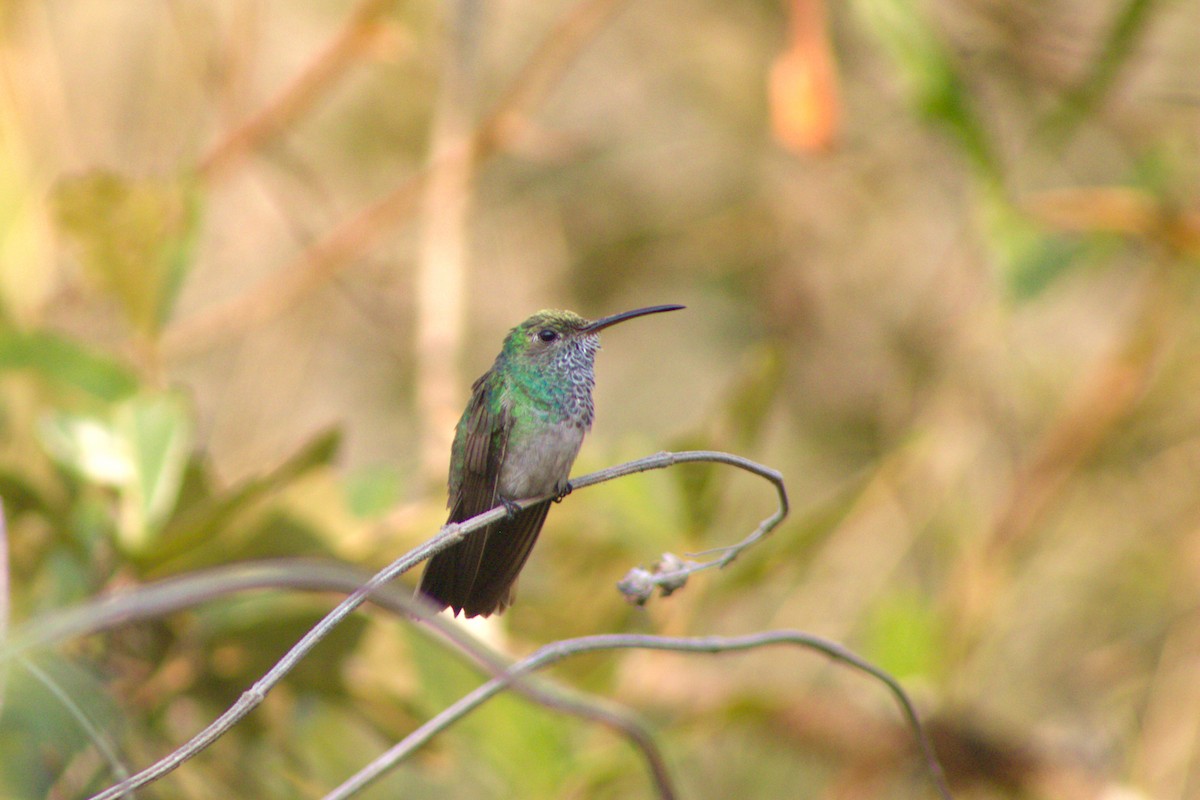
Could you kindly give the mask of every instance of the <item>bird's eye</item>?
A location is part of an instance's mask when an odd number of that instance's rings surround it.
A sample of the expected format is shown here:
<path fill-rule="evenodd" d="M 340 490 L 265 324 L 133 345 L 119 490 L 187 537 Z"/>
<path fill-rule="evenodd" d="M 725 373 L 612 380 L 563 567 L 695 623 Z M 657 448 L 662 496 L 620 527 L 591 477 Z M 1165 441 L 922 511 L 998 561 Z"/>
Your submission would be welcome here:
<path fill-rule="evenodd" d="M 538 332 L 538 337 L 542 342 L 549 343 L 555 341 L 559 336 L 557 332 L 551 329 L 543 329 Z"/>

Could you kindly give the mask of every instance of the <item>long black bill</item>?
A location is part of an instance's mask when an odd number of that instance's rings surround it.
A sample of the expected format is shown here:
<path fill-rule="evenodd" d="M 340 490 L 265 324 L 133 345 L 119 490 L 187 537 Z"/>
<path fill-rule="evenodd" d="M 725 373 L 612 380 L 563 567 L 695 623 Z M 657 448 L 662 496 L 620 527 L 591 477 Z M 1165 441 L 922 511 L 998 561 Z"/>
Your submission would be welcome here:
<path fill-rule="evenodd" d="M 653 306 L 627 311 L 601 318 L 590 323 L 581 330 L 587 333 L 594 333 L 617 323 L 633 318 L 651 314 L 684 309 L 685 306 L 672 304 Z"/>

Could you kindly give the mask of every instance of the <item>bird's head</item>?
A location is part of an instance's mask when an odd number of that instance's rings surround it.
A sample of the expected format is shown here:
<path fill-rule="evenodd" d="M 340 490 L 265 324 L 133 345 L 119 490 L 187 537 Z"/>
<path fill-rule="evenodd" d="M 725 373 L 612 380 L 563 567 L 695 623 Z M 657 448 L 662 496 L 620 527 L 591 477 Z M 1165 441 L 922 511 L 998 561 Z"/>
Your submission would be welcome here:
<path fill-rule="evenodd" d="M 554 368 L 558 367 L 590 369 L 599 346 L 599 331 L 617 323 L 644 315 L 682 309 L 681 305 L 660 305 L 624 312 L 595 320 L 588 320 L 573 312 L 564 310 L 543 310 L 534 314 L 511 330 L 504 343 L 503 354 L 507 359 L 520 361 L 534 368 Z"/>

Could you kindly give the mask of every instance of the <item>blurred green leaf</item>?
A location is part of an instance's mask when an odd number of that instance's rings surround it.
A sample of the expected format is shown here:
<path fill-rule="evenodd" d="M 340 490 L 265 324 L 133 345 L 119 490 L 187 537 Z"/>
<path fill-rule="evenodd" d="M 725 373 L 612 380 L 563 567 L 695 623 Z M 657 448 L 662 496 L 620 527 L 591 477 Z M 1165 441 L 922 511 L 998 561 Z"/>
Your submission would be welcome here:
<path fill-rule="evenodd" d="M 1130 0 L 1115 16 L 1110 29 L 1101 46 L 1097 48 L 1095 58 L 1078 83 L 1065 96 L 1061 109 L 1051 121 L 1051 128 L 1062 134 L 1069 132 L 1076 124 L 1087 121 L 1091 113 L 1114 84 L 1122 67 L 1129 62 L 1138 40 L 1152 19 L 1152 12 L 1156 3 L 1152 0 Z"/>
<path fill-rule="evenodd" d="M 787 363 L 781 348 L 776 344 L 766 343 L 748 353 L 740 373 L 728 390 L 715 425 L 710 424 L 711 432 L 695 432 L 677 437 L 669 444 L 671 450 L 744 450 L 754 448 L 758 443 L 777 401 L 786 371 Z M 697 532 L 707 529 L 718 513 L 727 483 L 716 479 L 725 472 L 723 466 L 707 463 L 699 463 L 671 472 L 683 499 L 681 504 L 691 529 Z"/>
<path fill-rule="evenodd" d="M 995 182 L 999 177 L 999 166 L 990 143 L 985 124 L 976 113 L 972 100 L 972 93 L 964 81 L 948 47 L 940 34 L 926 18 L 919 5 L 913 0 L 860 0 L 858 4 L 869 27 L 873 29 L 894 60 L 913 100 L 926 117 L 943 125 L 953 134 L 966 154 L 983 175 Z"/>
<path fill-rule="evenodd" d="M 942 635 L 940 621 L 927 599 L 912 591 L 890 593 L 875 610 L 868 622 L 867 635 L 869 656 L 873 662 L 897 677 L 902 678 L 915 675 L 929 675 L 940 661 Z"/>
<path fill-rule="evenodd" d="M 191 425 L 189 411 L 181 397 L 169 394 L 135 395 L 114 408 L 111 421 L 94 417 L 55 412 L 46 413 L 39 422 L 38 431 L 43 446 L 54 459 L 91 482 L 117 490 L 121 503 L 118 529 L 123 547 L 134 552 L 143 549 L 174 508 L 191 445 Z"/>
<path fill-rule="evenodd" d="M 721 497 L 720 486 L 716 479 L 718 474 L 717 464 L 702 463 L 688 464 L 686 468 L 671 470 L 671 477 L 678 489 L 680 496 L 680 506 L 685 514 L 689 531 L 695 536 L 706 530 L 718 512 Z M 707 434 L 693 433 L 673 438 L 669 444 L 669 449 L 675 451 L 720 449 Z"/>
<path fill-rule="evenodd" d="M 135 551 L 144 548 L 149 537 L 158 530 L 174 508 L 181 484 L 184 467 L 191 449 L 192 431 L 189 410 L 185 402 L 177 395 L 139 395 L 118 406 L 115 413 L 115 428 L 129 451 L 133 473 L 123 495 L 121 530 L 125 547 Z"/>
<path fill-rule="evenodd" d="M 3 500 L 4 513 L 10 521 L 22 514 L 28 512 L 36 513 L 46 517 L 52 517 L 55 513 L 54 506 L 43 494 L 33 481 L 19 471 L 5 467 L 0 467 L 0 496 Z"/>
<path fill-rule="evenodd" d="M 728 426 L 735 449 L 746 449 L 758 443 L 773 410 L 786 374 L 787 360 L 782 347 L 777 343 L 765 343 L 747 353 L 745 366 L 737 382 L 732 388 L 727 403 Z"/>
<path fill-rule="evenodd" d="M 205 559 L 185 565 L 169 564 L 195 548 L 224 539 L 241 515 L 249 512 L 271 493 L 278 491 L 315 467 L 328 465 L 336 454 L 341 438 L 339 430 L 330 430 L 317 436 L 275 470 L 226 490 L 215 486 L 203 461 L 197 456 L 185 472 L 180 504 L 175 514 L 168 520 L 154 548 L 139 554 L 141 558 L 150 560 L 155 569 L 167 567 L 178 569 L 204 563 Z"/>
<path fill-rule="evenodd" d="M 220 547 L 221 562 L 248 561 L 277 557 L 328 556 L 329 552 L 328 540 L 322 537 L 319 530 L 302 519 L 279 509 L 271 509 L 260 516 L 256 516 L 253 524 L 247 526 L 243 535 L 239 536 L 238 541 Z"/>
<path fill-rule="evenodd" d="M 194 611 L 196 633 L 200 641 L 219 643 L 220 652 L 210 647 L 205 654 L 212 661 L 197 682 L 196 691 L 222 706 L 235 701 L 246 685 L 270 669 L 280 657 L 325 615 L 336 599 L 293 595 L 259 594 L 204 606 Z M 328 696 L 345 695 L 344 661 L 352 656 L 369 622 L 362 615 L 350 617 L 331 631 L 320 647 L 310 652 L 288 676 L 288 686 L 295 691 L 309 691 Z M 244 723 L 255 724 L 254 715 Z"/>
<path fill-rule="evenodd" d="M 1037 296 L 1063 274 L 1080 265 L 1081 261 L 1076 256 L 1080 248 L 1074 243 L 1060 239 L 1046 239 L 1041 242 L 1041 246 L 1029 249 L 1010 262 L 1006 271 L 1007 283 L 1010 296 L 1019 301 L 1029 300 Z"/>
<path fill-rule="evenodd" d="M 400 498 L 402 476 L 394 465 L 381 464 L 362 467 L 347 475 L 344 482 L 344 488 L 347 504 L 351 512 L 358 517 L 369 519 L 377 517 L 392 508 Z"/>
<path fill-rule="evenodd" d="M 999 197 L 994 197 L 986 205 L 989 241 L 996 256 L 1009 297 L 1018 302 L 1030 300 L 1039 295 L 1063 274 L 1085 262 L 1078 257 L 1082 246 L 1078 242 L 1064 237 L 1049 235 L 1031 219 Z"/>
<path fill-rule="evenodd" d="M 63 770 L 82 752 L 90 750 L 94 743 L 88 732 L 81 728 L 76 713 L 80 711 L 101 730 L 120 731 L 126 721 L 124 712 L 111 698 L 103 684 L 90 671 L 51 653 L 42 653 L 34 662 L 40 673 L 53 681 L 53 690 L 24 669 L 12 669 L 9 673 L 10 684 L 5 695 L 4 714 L 0 716 L 0 794 L 5 797 L 46 797 L 61 778 Z M 97 792 L 112 775 L 102 770 L 91 788 Z"/>
<path fill-rule="evenodd" d="M 144 334 L 155 335 L 169 317 L 193 256 L 200 220 L 200 192 L 190 179 L 134 179 L 101 170 L 59 181 L 52 198 L 57 224 L 79 247 L 82 265 L 91 278 L 119 301 L 130 322 Z"/>
<path fill-rule="evenodd" d="M 13 370 L 28 370 L 53 383 L 78 389 L 106 401 L 115 401 L 128 396 L 137 390 L 137 375 L 119 362 L 96 352 L 73 340 L 45 331 L 22 333 L 11 330 L 0 330 L 0 371 Z"/>
<path fill-rule="evenodd" d="M 117 488 L 123 487 L 131 480 L 133 473 L 132 457 L 124 443 L 108 421 L 92 417 L 53 411 L 47 413 L 39 420 L 38 433 L 42 444 L 51 457 L 86 480 L 106 487 Z"/>
<path fill-rule="evenodd" d="M 493 796 L 536 798 L 560 797 L 563 784 L 578 766 L 571 732 L 579 723 L 565 716 L 542 708 L 514 693 L 505 692 L 491 699 L 451 728 L 439 738 L 460 748 L 459 765 L 466 771 L 489 779 L 505 781 L 505 788 Z M 430 715 L 451 704 L 483 682 L 479 670 L 464 663 L 463 659 L 419 631 L 412 630 L 407 639 L 412 657 L 421 679 L 421 700 Z"/>

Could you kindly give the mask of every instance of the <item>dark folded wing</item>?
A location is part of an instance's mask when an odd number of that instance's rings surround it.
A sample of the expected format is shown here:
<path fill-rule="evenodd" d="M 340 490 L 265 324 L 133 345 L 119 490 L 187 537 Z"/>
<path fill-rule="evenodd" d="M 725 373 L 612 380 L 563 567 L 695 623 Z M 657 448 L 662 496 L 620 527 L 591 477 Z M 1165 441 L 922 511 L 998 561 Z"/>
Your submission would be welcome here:
<path fill-rule="evenodd" d="M 464 521 L 493 508 L 499 502 L 497 486 L 510 426 L 508 415 L 500 408 L 493 409 L 487 389 L 485 376 L 475 383 L 472 399 L 456 434 L 453 457 L 456 462 L 461 458 L 462 468 L 450 478 L 450 522 Z M 497 523 L 471 533 L 461 542 L 433 557 L 426 566 L 418 591 L 443 607 L 450 606 L 456 614 L 468 606 L 483 558 L 486 543 L 496 532 Z"/>
<path fill-rule="evenodd" d="M 511 604 L 514 584 L 529 555 L 542 527 L 551 502 L 547 500 L 520 511 L 513 517 L 490 526 L 474 584 L 464 606 L 467 617 L 501 612 Z"/>

